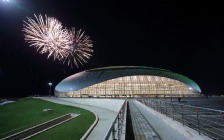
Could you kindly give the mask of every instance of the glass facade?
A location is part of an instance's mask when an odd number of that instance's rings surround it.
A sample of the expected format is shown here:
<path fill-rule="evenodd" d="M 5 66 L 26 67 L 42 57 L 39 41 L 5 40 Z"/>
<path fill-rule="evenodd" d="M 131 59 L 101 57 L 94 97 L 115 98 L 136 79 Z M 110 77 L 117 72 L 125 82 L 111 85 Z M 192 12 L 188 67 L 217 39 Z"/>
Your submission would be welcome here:
<path fill-rule="evenodd" d="M 195 96 L 199 94 L 197 91 L 188 85 L 176 80 L 164 77 L 156 76 L 143 75 L 140 75 L 136 76 L 129 76 L 121 77 L 109 80 L 99 83 L 93 85 L 79 90 L 77 91 L 72 91 L 64 93 L 55 91 L 55 95 L 59 97 L 167 97 L 171 96 L 176 97 L 182 96 L 180 97 L 187 96 Z"/>

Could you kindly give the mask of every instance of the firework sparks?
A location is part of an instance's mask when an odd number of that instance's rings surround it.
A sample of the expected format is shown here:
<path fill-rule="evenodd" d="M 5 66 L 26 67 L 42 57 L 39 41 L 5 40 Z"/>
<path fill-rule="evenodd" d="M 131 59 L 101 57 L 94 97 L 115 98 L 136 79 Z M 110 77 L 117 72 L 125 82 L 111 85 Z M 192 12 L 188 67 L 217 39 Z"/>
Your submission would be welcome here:
<path fill-rule="evenodd" d="M 90 54 L 93 52 L 92 46 L 93 48 L 92 40 L 90 40 L 90 37 L 86 35 L 84 35 L 85 32 L 80 29 L 81 30 L 76 31 L 75 28 L 72 28 L 72 30 L 70 32 L 71 39 L 73 43 L 70 48 L 69 54 L 64 61 L 65 63 L 67 60 L 68 66 L 69 64 L 72 68 L 74 63 L 75 64 L 77 68 L 79 63 L 82 65 L 83 65 L 83 61 L 85 63 L 87 63 L 87 59 L 91 59 L 89 58 L 93 55 Z"/>
<path fill-rule="evenodd" d="M 24 21 L 24 27 L 23 31 L 25 32 L 25 39 L 32 47 L 36 48 L 38 52 L 42 54 L 44 53 L 48 53 L 48 57 L 53 56 L 55 61 L 55 59 L 57 59 L 67 63 L 69 65 L 73 68 L 74 63 L 75 64 L 77 68 L 79 63 L 83 65 L 83 62 L 87 63 L 87 59 L 89 59 L 93 50 L 91 49 L 93 46 L 92 41 L 91 41 L 89 36 L 84 35 L 84 32 L 81 31 L 81 29 L 76 32 L 74 27 L 71 31 L 65 28 L 63 28 L 62 24 L 56 19 L 52 17 L 47 17 L 45 14 L 45 20 L 40 14 L 39 16 L 33 15 L 35 16 L 35 20 L 27 17 L 28 21 L 28 22 Z"/>
<path fill-rule="evenodd" d="M 46 53 L 48 53 L 48 58 L 53 55 L 54 59 L 58 59 L 60 60 L 67 56 L 68 56 L 69 52 L 68 53 L 69 48 L 72 43 L 70 39 L 69 34 L 67 30 L 62 28 L 62 25 L 57 19 L 50 17 L 45 16 L 45 21 L 44 19 L 40 14 L 38 18 L 35 14 L 34 16 L 36 20 L 30 19 L 32 18 L 27 18 L 28 22 L 24 21 L 24 25 L 25 39 L 30 45 L 37 49 L 37 51 L 41 53 L 41 54 Z"/>

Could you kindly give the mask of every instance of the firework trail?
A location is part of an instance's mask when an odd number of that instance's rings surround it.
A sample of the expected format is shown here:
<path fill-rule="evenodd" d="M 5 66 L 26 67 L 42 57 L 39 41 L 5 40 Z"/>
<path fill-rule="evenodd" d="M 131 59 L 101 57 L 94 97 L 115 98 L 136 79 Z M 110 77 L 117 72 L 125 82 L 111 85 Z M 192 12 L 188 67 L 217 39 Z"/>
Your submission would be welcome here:
<path fill-rule="evenodd" d="M 46 53 L 48 54 L 48 58 L 52 56 L 53 56 L 55 61 L 57 59 L 59 60 L 67 63 L 72 69 L 74 64 L 75 64 L 77 68 L 79 64 L 83 64 L 83 62 L 87 63 L 87 59 L 90 59 L 91 53 L 94 51 L 91 49 L 93 46 L 92 41 L 91 41 L 89 36 L 83 35 L 85 34 L 81 30 L 75 31 L 75 28 L 72 28 L 72 30 L 69 30 L 65 28 L 63 28 L 62 23 L 57 20 L 56 18 L 52 17 L 47 17 L 45 14 L 45 20 L 41 15 L 37 16 L 34 13 L 35 19 L 35 20 L 31 18 L 27 18 L 28 22 L 24 21 L 24 28 L 23 28 L 25 39 L 32 47 L 36 48 L 38 52 L 42 54 Z"/>

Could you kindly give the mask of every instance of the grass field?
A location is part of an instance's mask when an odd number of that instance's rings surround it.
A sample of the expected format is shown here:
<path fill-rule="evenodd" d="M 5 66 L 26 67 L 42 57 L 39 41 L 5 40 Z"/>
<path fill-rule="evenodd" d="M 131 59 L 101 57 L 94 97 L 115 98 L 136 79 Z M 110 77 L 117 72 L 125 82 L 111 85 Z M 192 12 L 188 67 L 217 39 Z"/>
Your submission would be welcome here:
<path fill-rule="evenodd" d="M 80 116 L 69 121 L 45 132 L 32 138 L 33 139 L 55 139 L 53 140 L 60 139 L 80 139 L 94 121 L 95 117 L 93 113 L 89 111 L 79 108 L 69 106 L 61 105 L 46 101 L 39 99 L 25 98 L 13 103 L 1 106 L 0 107 L 0 138 L 7 136 L 20 131 L 36 125 L 57 117 L 68 113 L 72 113 L 81 114 Z M 44 112 L 43 113 L 43 109 L 53 109 L 52 111 Z"/>

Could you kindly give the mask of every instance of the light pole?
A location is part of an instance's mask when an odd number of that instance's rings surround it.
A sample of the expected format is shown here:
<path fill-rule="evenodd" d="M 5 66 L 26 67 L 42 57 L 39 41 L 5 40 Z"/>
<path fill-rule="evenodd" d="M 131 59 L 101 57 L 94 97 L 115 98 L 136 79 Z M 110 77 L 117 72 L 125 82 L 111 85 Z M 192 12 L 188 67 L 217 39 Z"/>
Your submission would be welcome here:
<path fill-rule="evenodd" d="M 49 87 L 49 98 L 50 96 L 52 83 L 50 82 L 48 83 Z"/>
<path fill-rule="evenodd" d="M 188 94 L 192 96 L 191 92 L 192 94 L 192 87 L 189 87 L 189 90 L 190 94 Z"/>

